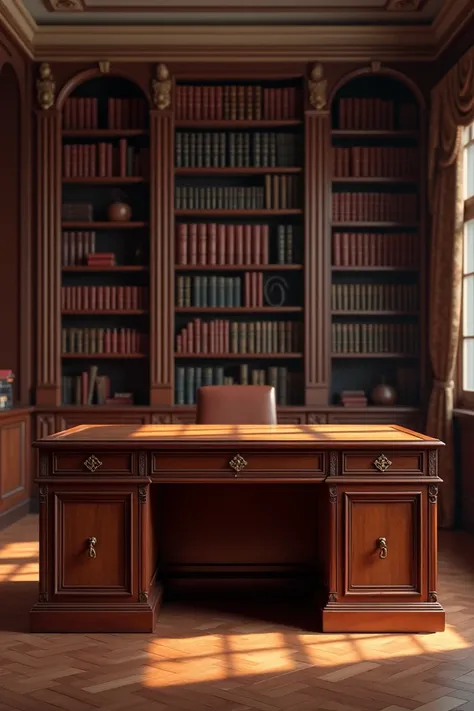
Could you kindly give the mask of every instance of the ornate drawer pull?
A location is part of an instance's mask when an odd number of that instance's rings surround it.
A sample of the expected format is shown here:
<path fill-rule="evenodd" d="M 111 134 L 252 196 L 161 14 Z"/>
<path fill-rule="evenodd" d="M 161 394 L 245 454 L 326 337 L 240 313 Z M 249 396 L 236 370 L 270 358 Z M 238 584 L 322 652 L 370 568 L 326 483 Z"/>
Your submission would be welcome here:
<path fill-rule="evenodd" d="M 238 473 L 243 470 L 248 463 L 240 454 L 237 454 L 231 461 L 230 459 L 229 466 L 237 473 Z"/>
<path fill-rule="evenodd" d="M 379 558 L 382 559 L 386 559 L 388 555 L 387 539 L 385 537 L 381 537 L 377 539 L 377 546 L 379 550 Z"/>
<path fill-rule="evenodd" d="M 89 458 L 84 461 L 84 465 L 89 471 L 93 473 L 101 466 L 102 466 L 102 462 L 94 455 L 91 455 Z"/>
<path fill-rule="evenodd" d="M 387 471 L 392 464 L 392 463 L 385 454 L 381 454 L 373 463 L 376 468 L 381 472 L 383 472 Z"/>
<path fill-rule="evenodd" d="M 97 543 L 97 538 L 95 537 L 89 537 L 88 540 L 88 554 L 89 558 L 95 559 L 97 557 L 97 553 L 95 547 Z"/>

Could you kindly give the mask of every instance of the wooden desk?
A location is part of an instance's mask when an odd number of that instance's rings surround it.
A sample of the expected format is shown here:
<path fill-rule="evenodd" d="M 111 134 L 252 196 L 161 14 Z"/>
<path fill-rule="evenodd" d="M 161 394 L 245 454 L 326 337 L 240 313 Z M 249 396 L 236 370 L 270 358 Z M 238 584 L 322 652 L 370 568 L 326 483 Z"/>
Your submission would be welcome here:
<path fill-rule="evenodd" d="M 149 426 L 83 425 L 39 440 L 40 554 L 39 600 L 31 612 L 31 630 L 58 632 L 151 632 L 159 609 L 163 585 L 229 583 L 237 587 L 249 580 L 254 587 L 261 583 L 266 595 L 273 595 L 273 584 L 307 582 L 319 596 L 314 608 L 323 631 L 410 632 L 443 631 L 446 617 L 437 597 L 437 497 L 438 493 L 437 452 L 442 442 L 397 426 L 328 425 L 318 426 Z"/>

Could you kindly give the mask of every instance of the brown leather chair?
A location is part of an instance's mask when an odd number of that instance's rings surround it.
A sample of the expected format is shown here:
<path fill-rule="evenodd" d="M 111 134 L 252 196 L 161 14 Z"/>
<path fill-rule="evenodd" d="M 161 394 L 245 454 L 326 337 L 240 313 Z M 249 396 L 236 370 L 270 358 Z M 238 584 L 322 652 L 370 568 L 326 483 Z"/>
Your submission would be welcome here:
<path fill-rule="evenodd" d="M 270 386 L 244 385 L 229 385 L 225 386 L 205 386 L 198 389 L 197 398 L 197 424 L 266 424 L 271 425 L 277 423 L 275 395 L 275 389 Z"/>

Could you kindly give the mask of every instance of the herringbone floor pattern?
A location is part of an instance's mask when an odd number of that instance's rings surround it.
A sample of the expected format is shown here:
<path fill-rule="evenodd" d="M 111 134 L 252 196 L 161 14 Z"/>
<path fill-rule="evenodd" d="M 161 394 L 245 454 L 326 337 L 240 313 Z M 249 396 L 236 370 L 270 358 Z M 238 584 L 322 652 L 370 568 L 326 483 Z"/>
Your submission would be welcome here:
<path fill-rule="evenodd" d="M 293 711 L 403 711 L 411 708 L 420 711 L 474 711 L 474 564 L 473 559 L 474 539 L 463 533 L 442 533 L 439 594 L 448 614 L 448 630 L 442 635 L 328 635 L 307 633 L 296 626 L 178 603 L 164 607 L 157 635 L 32 635 L 27 633 L 28 611 L 37 597 L 37 518 L 30 516 L 0 534 L 0 710 L 39 711 L 64 709 L 70 711 Z"/>

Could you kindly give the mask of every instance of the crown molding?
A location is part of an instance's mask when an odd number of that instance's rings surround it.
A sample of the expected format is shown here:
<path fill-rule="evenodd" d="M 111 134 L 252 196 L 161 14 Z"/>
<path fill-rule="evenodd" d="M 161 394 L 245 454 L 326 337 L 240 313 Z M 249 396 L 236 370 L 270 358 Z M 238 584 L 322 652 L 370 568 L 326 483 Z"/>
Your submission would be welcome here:
<path fill-rule="evenodd" d="M 22 0 L 0 0 L 0 24 L 5 26 L 14 39 L 23 50 L 31 59 L 35 58 L 34 44 L 37 27 L 36 23 L 21 1 Z"/>
<path fill-rule="evenodd" d="M 37 60 L 68 61 L 96 59 L 98 50 L 111 61 L 145 61 L 155 61 L 158 52 L 161 61 L 177 61 L 182 60 L 207 61 L 219 58 L 240 61 L 266 60 L 271 61 L 312 61 L 316 52 L 319 60 L 370 61 L 375 58 L 380 61 L 397 60 L 431 60 L 434 51 L 429 27 L 317 26 L 133 26 L 70 26 L 39 26 L 35 38 L 35 56 Z M 341 58 L 341 46 L 345 48 Z"/>
<path fill-rule="evenodd" d="M 216 26 L 212 25 L 176 26 L 83 26 L 73 25 L 49 26 L 37 25 L 20 0 L 0 0 L 0 19 L 29 57 L 38 61 L 72 61 L 97 60 L 98 53 L 112 61 L 155 61 L 158 52 L 162 61 L 214 61 L 218 59 L 241 62 L 260 60 L 280 62 L 287 61 L 312 61 L 316 53 L 321 61 L 418 61 L 431 61 L 439 56 L 474 13 L 474 0 L 448 0 L 431 26 L 313 26 L 309 25 L 257 26 Z M 341 45 L 345 51 L 341 57 Z"/>

